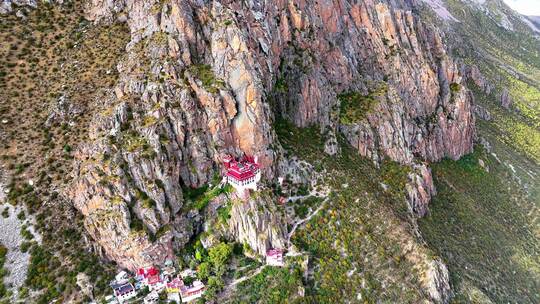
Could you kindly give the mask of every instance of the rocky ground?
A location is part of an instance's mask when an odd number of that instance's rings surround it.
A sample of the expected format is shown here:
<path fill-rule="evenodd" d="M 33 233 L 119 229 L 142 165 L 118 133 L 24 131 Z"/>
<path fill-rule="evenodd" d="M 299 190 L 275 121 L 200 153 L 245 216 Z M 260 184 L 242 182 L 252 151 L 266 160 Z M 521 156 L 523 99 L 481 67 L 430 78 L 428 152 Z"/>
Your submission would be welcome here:
<path fill-rule="evenodd" d="M 23 287 L 26 279 L 30 256 L 29 252 L 23 252 L 20 246 L 27 240 L 20 234 L 24 226 L 35 238 L 38 243 L 41 243 L 41 238 L 34 228 L 32 218 L 24 217 L 20 217 L 19 214 L 28 214 L 24 206 L 13 206 L 7 202 L 7 195 L 9 190 L 5 184 L 6 179 L 4 170 L 0 168 L 0 209 L 3 213 L 0 219 L 0 243 L 4 245 L 8 250 L 4 267 L 7 271 L 7 276 L 4 277 L 4 283 L 12 293 L 13 300 L 17 299 L 20 287 Z"/>
<path fill-rule="evenodd" d="M 13 297 L 17 298 L 18 288 L 24 286 L 29 263 L 30 255 L 28 252 L 23 253 L 21 250 L 21 245 L 25 240 L 20 232 L 23 225 L 23 222 L 17 218 L 17 214 L 22 211 L 24 212 L 22 208 L 16 208 L 8 204 L 4 203 L 0 205 L 1 210 L 9 209 L 9 216 L 0 218 L 0 243 L 4 244 L 7 247 L 8 251 L 6 263 L 6 268 L 9 274 L 4 278 L 4 282 L 13 293 Z"/>

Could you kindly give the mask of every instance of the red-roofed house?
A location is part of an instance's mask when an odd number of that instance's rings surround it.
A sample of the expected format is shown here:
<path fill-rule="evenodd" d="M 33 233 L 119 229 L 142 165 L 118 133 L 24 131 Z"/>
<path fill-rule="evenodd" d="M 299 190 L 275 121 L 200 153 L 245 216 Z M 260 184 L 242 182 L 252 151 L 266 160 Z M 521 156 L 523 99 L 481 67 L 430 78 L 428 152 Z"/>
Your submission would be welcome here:
<path fill-rule="evenodd" d="M 143 287 L 144 286 L 148 286 L 150 290 L 162 290 L 165 286 L 165 285 L 160 275 L 160 273 L 158 269 L 152 266 L 153 267 L 140 268 L 138 269 L 137 274 L 137 280 L 141 282 Z"/>
<path fill-rule="evenodd" d="M 274 266 L 282 266 L 284 265 L 283 258 L 283 250 L 281 249 L 271 249 L 266 252 L 266 261 L 267 265 Z"/>
<path fill-rule="evenodd" d="M 257 190 L 257 182 L 259 182 L 261 176 L 259 163 L 258 165 L 256 157 L 246 156 L 242 157 L 239 161 L 234 160 L 229 154 L 223 160 L 226 171 L 225 175 L 226 181 L 234 187 L 238 192 L 243 193 L 245 189 L 250 189 Z"/>

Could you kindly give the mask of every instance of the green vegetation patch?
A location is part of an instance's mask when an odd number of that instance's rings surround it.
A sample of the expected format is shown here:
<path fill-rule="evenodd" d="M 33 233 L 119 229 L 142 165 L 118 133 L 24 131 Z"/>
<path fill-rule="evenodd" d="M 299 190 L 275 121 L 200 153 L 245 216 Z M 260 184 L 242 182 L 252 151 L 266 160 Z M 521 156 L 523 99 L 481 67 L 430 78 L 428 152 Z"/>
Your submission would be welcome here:
<path fill-rule="evenodd" d="M 338 95 L 338 98 L 340 102 L 340 106 L 339 119 L 340 123 L 345 125 L 349 125 L 357 123 L 365 119 L 367 115 L 373 111 L 378 102 L 378 101 L 373 94 L 363 95 L 358 92 L 349 92 Z"/>
<path fill-rule="evenodd" d="M 290 122 L 284 118 L 278 117 L 273 126 L 283 148 L 290 151 L 294 151 L 300 158 L 304 158 L 314 154 L 322 152 L 322 150 L 324 143 L 323 137 L 321 136 L 319 128 L 315 126 L 301 129 L 296 127 Z"/>
<path fill-rule="evenodd" d="M 252 278 L 239 284 L 233 297 L 232 297 L 224 303 L 266 303 L 270 304 L 277 303 L 304 303 L 298 294 L 302 287 L 302 273 L 298 267 L 289 268 L 273 267 L 265 267 L 261 272 Z"/>
<path fill-rule="evenodd" d="M 432 248 L 436 248 L 449 267 L 452 282 L 457 292 L 455 303 L 468 303 L 467 289 L 481 290 L 494 303 L 540 303 L 540 275 L 540 245 L 534 233 L 538 231 L 537 218 L 538 202 L 530 201 L 514 181 L 509 170 L 480 148 L 476 148 L 473 154 L 465 156 L 459 161 L 445 160 L 433 166 L 433 174 L 438 194 L 431 203 L 429 216 L 419 221 L 420 228 L 426 240 Z M 488 173 L 479 163 L 480 159 L 489 169 Z"/>
<path fill-rule="evenodd" d="M 224 83 L 223 81 L 217 78 L 212 70 L 211 66 L 206 64 L 194 64 L 189 67 L 189 72 L 201 81 L 203 86 L 208 92 L 213 93 L 218 93 L 220 88 L 223 87 Z"/>
<path fill-rule="evenodd" d="M 321 198 L 312 196 L 309 196 L 309 197 L 296 201 L 293 204 L 296 217 L 297 216 L 300 218 L 306 218 L 309 213 L 309 210 L 315 210 L 320 204 L 322 200 Z"/>
<path fill-rule="evenodd" d="M 526 112 L 517 113 L 513 111 L 509 111 L 491 102 L 498 97 L 492 94 L 487 95 L 481 91 L 475 84 L 470 83 L 468 87 L 470 88 L 474 95 L 477 103 L 489 110 L 492 117 L 492 121 L 485 121 L 479 120 L 477 124 L 480 125 L 482 134 L 487 131 L 495 134 L 493 140 L 500 141 L 507 145 L 512 147 L 516 152 L 520 152 L 540 164 L 540 132 L 538 122 L 539 117 L 534 115 L 535 119 L 531 119 Z"/>
<path fill-rule="evenodd" d="M 183 207 L 186 209 L 196 209 L 200 211 L 206 208 L 210 201 L 214 199 L 218 196 L 222 194 L 230 193 L 233 189 L 231 185 L 227 184 L 222 187 L 218 186 L 208 190 L 208 185 L 204 185 L 199 188 L 184 188 L 184 193 L 188 199 L 188 203 Z"/>
<path fill-rule="evenodd" d="M 180 268 L 184 265 L 188 266 L 192 269 L 197 269 L 197 277 L 207 283 L 207 289 L 204 296 L 204 300 L 215 300 L 217 295 L 224 287 L 224 280 L 233 257 L 237 254 L 236 249 L 238 247 L 236 244 L 221 242 L 207 249 L 206 250 L 203 246 L 199 238 L 191 242 L 180 251 L 178 261 Z"/>
<path fill-rule="evenodd" d="M 449 86 L 452 93 L 456 93 L 460 91 L 461 89 L 461 85 L 458 83 L 451 83 L 450 86 Z"/>

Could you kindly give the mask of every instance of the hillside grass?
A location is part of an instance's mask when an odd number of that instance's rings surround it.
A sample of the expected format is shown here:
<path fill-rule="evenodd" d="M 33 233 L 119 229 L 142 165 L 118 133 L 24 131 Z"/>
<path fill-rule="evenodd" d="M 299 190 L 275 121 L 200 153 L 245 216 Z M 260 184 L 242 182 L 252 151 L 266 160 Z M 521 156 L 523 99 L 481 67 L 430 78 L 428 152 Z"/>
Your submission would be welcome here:
<path fill-rule="evenodd" d="M 538 213 L 539 201 L 533 201 L 514 180 L 510 170 L 478 146 L 474 152 L 458 161 L 445 160 L 432 166 L 436 186 L 438 193 L 434 198 L 430 207 L 430 215 L 419 221 L 420 228 L 428 244 L 438 252 L 448 264 L 456 294 L 455 303 L 468 303 L 472 301 L 470 290 L 474 290 L 484 295 L 494 303 L 540 303 L 540 245 L 538 241 Z M 479 164 L 479 160 L 483 161 L 489 172 Z"/>
<path fill-rule="evenodd" d="M 539 43 L 532 31 L 519 17 L 515 18 L 516 13 L 494 1 L 490 1 L 486 4 L 489 9 L 490 13 L 478 9 L 476 5 L 467 4 L 460 0 L 445 0 L 451 14 L 462 22 L 453 24 L 453 32 L 450 36 L 449 46 L 453 46 L 452 51 L 454 57 L 459 58 L 469 65 L 475 65 L 494 87 L 494 93 L 490 98 L 492 103 L 499 103 L 499 98 L 503 89 L 507 89 L 514 102 L 513 108 L 520 112 L 518 120 L 527 121 L 528 126 L 537 130 L 540 126 L 540 64 Z M 514 25 L 514 30 L 506 30 L 498 24 L 504 13 Z M 517 125 L 518 137 L 525 137 L 530 130 L 525 130 L 523 125 Z M 423 16 L 429 18 L 432 23 L 439 23 L 435 18 L 429 17 L 429 12 Z"/>

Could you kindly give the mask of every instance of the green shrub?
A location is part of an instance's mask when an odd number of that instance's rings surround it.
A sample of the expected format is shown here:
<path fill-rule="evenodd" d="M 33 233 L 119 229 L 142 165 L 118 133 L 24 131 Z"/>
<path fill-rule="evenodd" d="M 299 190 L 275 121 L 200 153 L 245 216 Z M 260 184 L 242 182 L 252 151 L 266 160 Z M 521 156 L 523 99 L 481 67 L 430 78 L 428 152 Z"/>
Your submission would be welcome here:
<path fill-rule="evenodd" d="M 457 83 L 451 83 L 450 85 L 450 89 L 452 93 L 456 93 L 460 91 L 461 89 L 461 85 Z"/>
<path fill-rule="evenodd" d="M 189 67 L 189 72 L 202 81 L 202 85 L 209 93 L 217 93 L 223 85 L 223 81 L 219 80 L 214 74 L 210 65 L 202 64 L 195 64 Z"/>
<path fill-rule="evenodd" d="M 348 92 L 338 95 L 338 97 L 340 104 L 339 120 L 341 124 L 348 125 L 354 124 L 359 122 L 366 118 L 366 115 L 372 112 L 378 102 L 371 93 L 365 96 L 357 92 Z"/>
<path fill-rule="evenodd" d="M 3 279 L 6 273 L 4 269 L 5 262 L 6 260 L 6 256 L 8 251 L 6 247 L 2 244 L 0 244 L 0 299 L 4 297 L 7 293 L 7 289 L 3 282 Z"/>

